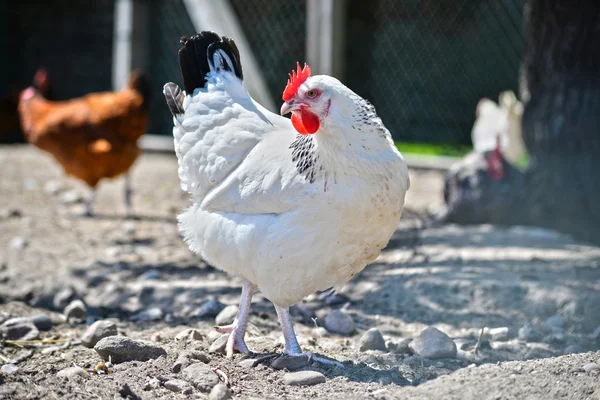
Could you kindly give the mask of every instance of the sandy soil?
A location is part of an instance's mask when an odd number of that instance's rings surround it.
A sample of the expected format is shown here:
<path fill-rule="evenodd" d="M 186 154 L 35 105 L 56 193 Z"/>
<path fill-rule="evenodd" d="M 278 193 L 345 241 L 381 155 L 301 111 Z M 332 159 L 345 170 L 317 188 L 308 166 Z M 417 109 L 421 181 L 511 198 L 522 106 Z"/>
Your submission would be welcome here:
<path fill-rule="evenodd" d="M 391 398 L 498 399 L 549 398 L 600 399 L 600 370 L 592 366 L 600 361 L 600 249 L 551 231 L 534 228 L 499 228 L 491 226 L 449 226 L 421 229 L 420 215 L 440 205 L 442 178 L 439 172 L 412 171 L 412 185 L 403 222 L 381 257 L 346 285 L 337 298 L 314 294 L 296 311 L 296 330 L 304 349 L 337 358 L 345 367 L 329 367 L 314 363 L 303 369 L 322 372 L 328 380 L 321 385 L 299 387 L 283 385 L 284 372 L 263 363 L 251 368 L 239 364 L 242 354 L 231 360 L 212 352 L 209 364 L 229 386 L 234 398 Z M 64 176 L 49 155 L 25 146 L 0 147 L 0 320 L 43 313 L 53 318 L 53 328 L 39 337 L 58 340 L 62 346 L 50 351 L 51 344 L 30 344 L 24 347 L 0 339 L 0 361 L 23 355 L 15 373 L 0 372 L 0 398 L 16 399 L 77 398 L 208 398 L 208 394 L 196 389 L 185 395 L 172 392 L 162 384 L 169 379 L 187 379 L 171 369 L 179 353 L 191 349 L 208 352 L 213 333 L 214 318 L 198 318 L 198 309 L 211 298 L 226 304 L 237 304 L 240 282 L 211 267 L 189 252 L 177 233 L 174 215 L 188 203 L 177 182 L 175 158 L 169 155 L 147 154 L 140 158 L 133 171 L 135 220 L 125 220 L 121 179 L 100 185 L 96 218 L 81 218 L 83 185 Z M 134 361 L 113 365 L 111 374 L 67 379 L 56 376 L 59 370 L 75 365 L 88 369 L 102 361 L 98 354 L 77 342 L 83 332 L 95 319 L 110 319 L 117 324 L 120 334 L 153 341 L 167 350 L 167 356 L 144 362 Z M 259 294 L 254 297 L 249 347 L 260 354 L 282 351 L 281 336 L 273 306 Z M 398 343 L 413 338 L 428 326 L 435 326 L 455 340 L 459 348 L 457 358 L 429 360 L 407 353 Z M 327 313 L 340 308 L 353 317 L 358 329 L 349 336 L 334 335 L 319 327 Z M 65 322 L 56 298 L 70 290 L 68 299 L 81 298 L 88 307 L 83 322 Z M 392 351 L 359 351 L 358 340 L 372 326 L 381 330 Z M 484 336 L 477 355 L 472 352 L 482 324 L 490 328 L 507 327 L 509 336 L 500 339 Z M 203 336 L 196 340 L 176 340 L 175 335 L 192 326 Z M 158 307 L 161 311 L 156 320 L 144 320 L 139 313 Z M 558 327 L 547 320 L 562 319 Z M 523 335 L 524 326 L 535 334 Z"/>

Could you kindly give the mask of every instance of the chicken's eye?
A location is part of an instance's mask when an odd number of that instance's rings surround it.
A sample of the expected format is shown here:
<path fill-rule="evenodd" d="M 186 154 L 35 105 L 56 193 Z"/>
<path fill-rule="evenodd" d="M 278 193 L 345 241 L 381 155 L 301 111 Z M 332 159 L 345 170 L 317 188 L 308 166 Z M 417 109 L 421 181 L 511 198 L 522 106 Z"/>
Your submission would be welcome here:
<path fill-rule="evenodd" d="M 307 97 L 313 99 L 311 98 L 315 98 L 321 93 L 316 89 L 312 89 L 308 91 L 307 90 L 306 95 Z"/>

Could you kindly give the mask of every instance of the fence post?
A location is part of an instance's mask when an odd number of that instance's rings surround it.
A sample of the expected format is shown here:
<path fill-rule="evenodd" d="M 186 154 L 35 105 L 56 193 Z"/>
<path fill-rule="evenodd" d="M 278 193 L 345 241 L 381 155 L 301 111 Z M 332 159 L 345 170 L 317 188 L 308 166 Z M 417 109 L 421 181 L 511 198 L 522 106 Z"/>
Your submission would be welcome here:
<path fill-rule="evenodd" d="M 346 15 L 346 0 L 307 0 L 307 32 L 306 50 L 307 60 L 314 72 L 320 74 L 325 74 L 342 78 L 344 71 L 344 62 L 345 40 L 344 28 Z"/>

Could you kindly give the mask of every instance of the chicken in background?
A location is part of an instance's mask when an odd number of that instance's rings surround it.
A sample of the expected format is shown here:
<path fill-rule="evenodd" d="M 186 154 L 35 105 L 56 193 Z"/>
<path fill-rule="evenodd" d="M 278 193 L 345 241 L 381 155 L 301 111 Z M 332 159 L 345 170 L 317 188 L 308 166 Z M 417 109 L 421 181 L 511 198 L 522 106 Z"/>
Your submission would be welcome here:
<path fill-rule="evenodd" d="M 333 363 L 327 359 L 303 353 L 294 333 L 289 307 L 313 292 L 342 286 L 378 256 L 398 226 L 409 181 L 407 165 L 372 105 L 331 76 L 312 76 L 309 66 L 293 71 L 283 94 L 282 116 L 291 112 L 291 120 L 270 112 L 252 99 L 242 84 L 243 75 L 239 52 L 233 40 L 210 32 L 203 32 L 190 39 L 182 38 L 179 60 L 186 92 L 173 83 L 167 83 L 164 88 L 167 104 L 174 117 L 174 135 L 181 187 L 191 195 L 193 204 L 178 217 L 180 231 L 191 249 L 217 268 L 242 278 L 243 284 L 238 317 L 232 325 L 217 328 L 221 332 L 231 332 L 226 349 L 228 358 L 236 351 L 249 352 L 244 340 L 253 292 L 259 290 L 274 304 L 285 339 L 284 355 L 291 357 L 308 357 L 321 362 Z"/>
<path fill-rule="evenodd" d="M 63 168 L 65 172 L 85 182 L 92 189 L 86 203 L 86 215 L 93 216 L 93 206 L 97 184 L 102 178 L 112 178 L 125 173 L 125 206 L 127 216 L 132 215 L 130 178 L 128 172 L 140 153 L 137 141 L 147 130 L 150 87 L 147 77 L 138 71 L 133 71 L 127 87 L 118 92 L 91 93 L 82 97 L 65 101 L 51 101 L 45 98 L 38 88 L 30 87 L 21 92 L 18 109 L 23 132 L 28 142 L 50 153 Z M 47 74 L 43 73 L 37 87 L 48 79 Z"/>
<path fill-rule="evenodd" d="M 500 93 L 498 104 L 487 98 L 481 99 L 476 108 L 476 119 L 471 133 L 474 150 L 478 153 L 486 154 L 490 175 L 495 179 L 502 179 L 504 172 L 502 168 L 501 155 L 514 166 L 520 167 L 526 162 L 527 154 L 521 132 L 521 120 L 523 112 L 523 105 L 511 90 Z"/>

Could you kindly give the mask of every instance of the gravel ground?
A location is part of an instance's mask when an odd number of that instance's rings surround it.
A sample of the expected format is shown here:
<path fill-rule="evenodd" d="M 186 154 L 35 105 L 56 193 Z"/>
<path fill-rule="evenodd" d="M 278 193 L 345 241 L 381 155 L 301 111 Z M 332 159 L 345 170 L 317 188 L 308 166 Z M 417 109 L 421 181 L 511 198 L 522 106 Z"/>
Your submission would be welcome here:
<path fill-rule="evenodd" d="M 445 226 L 420 230 L 419 216 L 440 206 L 442 177 L 438 172 L 412 171 L 412 186 L 407 199 L 407 209 L 397 233 L 381 256 L 337 294 L 313 294 L 293 310 L 297 332 L 303 349 L 342 361 L 343 367 L 318 364 L 297 365 L 273 356 L 282 350 L 281 336 L 273 306 L 259 294 L 254 298 L 248 346 L 257 354 L 228 360 L 221 354 L 223 338 L 214 332 L 215 316 L 221 323 L 235 316 L 235 306 L 240 292 L 240 280 L 226 276 L 189 252 L 177 233 L 174 215 L 187 204 L 176 177 L 176 160 L 170 155 L 144 154 L 133 169 L 135 220 L 123 220 L 123 183 L 120 179 L 100 185 L 96 219 L 80 217 L 85 190 L 80 183 L 64 177 L 49 155 L 25 146 L 0 146 L 0 399 L 95 398 L 257 398 L 289 399 L 370 398 L 519 399 L 546 398 L 600 399 L 600 249 L 551 231 L 534 228 L 501 228 L 490 226 Z"/>

